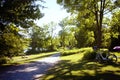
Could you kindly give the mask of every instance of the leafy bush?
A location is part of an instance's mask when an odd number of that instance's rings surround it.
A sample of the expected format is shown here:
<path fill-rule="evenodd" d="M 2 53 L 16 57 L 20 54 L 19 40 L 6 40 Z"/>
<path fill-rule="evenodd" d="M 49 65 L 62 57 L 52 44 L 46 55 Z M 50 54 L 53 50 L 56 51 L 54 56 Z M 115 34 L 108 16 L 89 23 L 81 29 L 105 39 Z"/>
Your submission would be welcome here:
<path fill-rule="evenodd" d="M 96 56 L 97 53 L 95 51 L 89 52 L 89 51 L 85 53 L 83 57 L 83 60 L 94 60 Z"/>
<path fill-rule="evenodd" d="M 62 53 L 62 56 L 65 56 L 75 54 L 80 52 L 80 49 L 77 49 L 73 50 L 68 50 L 60 52 Z"/>
<path fill-rule="evenodd" d="M 0 64 L 5 64 L 9 62 L 11 60 L 9 58 L 5 57 L 1 57 L 0 60 Z"/>
<path fill-rule="evenodd" d="M 82 53 L 87 53 L 88 51 L 92 51 L 94 50 L 90 47 L 85 47 L 87 48 L 82 48 L 79 50 L 81 54 Z"/>
<path fill-rule="evenodd" d="M 87 47 L 89 48 L 84 48 L 80 50 L 83 54 L 83 58 L 81 59 L 86 60 L 94 60 L 96 56 L 96 51 L 95 53 L 91 47 Z"/>
<path fill-rule="evenodd" d="M 91 48 L 87 48 L 80 50 L 84 53 L 83 60 L 94 60 L 96 56 L 97 52 L 93 51 L 93 49 Z M 100 53 L 101 52 L 103 57 L 106 57 L 106 53 L 108 53 L 108 49 L 100 49 Z"/>

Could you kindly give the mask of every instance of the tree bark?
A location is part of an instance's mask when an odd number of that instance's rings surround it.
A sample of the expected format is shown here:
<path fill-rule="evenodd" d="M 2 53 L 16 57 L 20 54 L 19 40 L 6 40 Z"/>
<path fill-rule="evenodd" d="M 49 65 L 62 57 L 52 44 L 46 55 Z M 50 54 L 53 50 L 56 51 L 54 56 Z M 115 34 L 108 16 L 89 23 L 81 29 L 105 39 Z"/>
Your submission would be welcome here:
<path fill-rule="evenodd" d="M 107 0 L 101 0 L 100 3 L 100 9 L 98 9 L 98 4 L 95 4 L 94 8 L 95 6 L 95 18 L 96 24 L 94 33 L 95 37 L 94 35 L 95 39 L 95 44 L 99 49 L 101 47 L 102 39 L 102 28 L 103 16 L 105 5 L 105 1 Z"/>

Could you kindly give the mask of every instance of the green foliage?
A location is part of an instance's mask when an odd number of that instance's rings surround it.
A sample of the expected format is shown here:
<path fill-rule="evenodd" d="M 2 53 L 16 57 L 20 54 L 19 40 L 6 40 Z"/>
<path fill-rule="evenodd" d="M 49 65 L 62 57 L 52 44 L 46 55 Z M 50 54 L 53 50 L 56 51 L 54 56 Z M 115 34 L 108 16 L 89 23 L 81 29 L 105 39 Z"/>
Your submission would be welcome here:
<path fill-rule="evenodd" d="M 85 60 L 89 60 L 88 61 L 92 60 L 96 60 L 95 59 L 97 52 L 95 50 L 94 52 L 92 48 L 84 48 L 86 49 L 81 49 L 83 53 L 83 58 L 81 59 Z M 101 48 L 100 51 L 103 57 L 106 57 L 107 52 L 108 54 L 108 49 L 104 48 Z"/>
<path fill-rule="evenodd" d="M 82 48 L 80 47 L 85 47 L 92 46 L 94 41 L 94 33 L 91 31 L 85 29 L 81 27 L 81 28 L 78 29 L 80 30 L 75 33 L 75 37 L 77 41 L 77 47 Z"/>
<path fill-rule="evenodd" d="M 38 79 L 49 80 L 119 80 L 120 75 L 119 72 L 120 68 L 120 64 L 118 64 L 120 61 L 120 59 L 118 60 L 119 62 L 116 64 L 103 64 L 97 63 L 93 61 L 80 60 L 82 59 L 82 55 L 84 54 L 80 53 L 79 54 L 75 54 L 68 56 L 61 56 L 61 62 L 60 62 L 56 65 L 47 71 L 49 72 L 41 78 L 41 77 Z M 80 49 L 83 51 L 86 49 L 84 48 L 85 49 Z M 118 53 L 119 55 L 116 56 L 120 56 L 120 54 Z M 87 48 L 86 50 L 88 50 Z"/>
<path fill-rule="evenodd" d="M 18 26 L 19 24 L 20 26 L 26 28 L 24 27 L 29 27 L 31 26 L 27 24 L 30 24 L 33 20 L 41 18 L 43 15 L 43 13 L 42 15 L 39 8 L 40 4 L 36 4 L 36 1 L 40 1 L 39 3 L 43 2 L 43 0 L 23 0 L 25 1 L 21 0 L 11 0 L 13 1 L 9 0 L 0 0 L 0 4 L 1 2 L 0 7 L 0 23 L 5 24 L 13 23 Z"/>
<path fill-rule="evenodd" d="M 27 53 L 37 53 L 45 51 L 52 51 L 56 50 L 58 45 L 59 45 L 59 39 L 55 37 L 57 35 L 54 35 L 54 31 L 56 30 L 56 26 L 55 28 L 56 24 L 52 22 L 48 24 L 46 24 L 44 25 L 40 27 L 41 26 L 37 26 L 35 23 L 31 29 L 31 33 L 30 34 L 31 38 L 31 42 L 30 45 L 31 49 L 27 51 L 29 52 Z"/>
<path fill-rule="evenodd" d="M 0 57 L 0 64 L 6 64 L 11 60 L 6 57 Z"/>
<path fill-rule="evenodd" d="M 20 36 L 22 35 L 18 34 L 19 30 L 19 28 L 18 28 L 14 25 L 12 24 L 10 24 L 7 26 L 6 27 L 3 34 L 0 36 L 0 45 L 1 43 L 0 48 L 0 52 L 1 50 L 0 56 L 3 56 L 12 57 L 16 55 L 18 55 L 24 51 L 24 50 L 27 46 L 27 40 Z"/>
<path fill-rule="evenodd" d="M 78 54 L 82 54 L 83 56 L 83 60 L 94 60 L 96 55 L 96 54 L 91 47 L 88 47 L 84 48 L 77 49 L 69 50 L 65 50 L 61 51 L 62 55 L 62 56 L 66 56 Z"/>
<path fill-rule="evenodd" d="M 80 49 L 77 49 L 73 50 L 68 50 L 60 52 L 63 54 L 61 54 L 62 56 L 66 56 L 79 53 L 80 51 Z"/>
<path fill-rule="evenodd" d="M 84 25 L 85 29 L 84 27 L 85 31 L 88 30 L 92 31 L 91 30 L 95 33 L 94 34 L 95 42 L 94 40 L 95 45 L 98 45 L 96 46 L 101 47 L 102 39 L 102 30 L 103 26 L 102 28 L 104 21 L 103 23 L 104 15 L 105 15 L 111 12 L 117 8 L 115 3 L 119 3 L 119 1 L 117 0 L 112 1 L 114 0 L 57 0 L 58 4 L 62 5 L 65 9 L 67 9 L 68 12 L 75 13 L 77 15 L 76 24 L 79 26 L 77 27 L 82 27 L 82 29 Z M 82 39 L 86 39 L 85 37 Z"/>
<path fill-rule="evenodd" d="M 111 24 L 111 34 L 113 35 L 118 34 L 116 35 L 120 35 L 120 22 L 119 24 L 120 20 L 120 17 L 119 19 L 120 14 L 120 10 L 114 13 L 113 14 Z"/>
<path fill-rule="evenodd" d="M 94 52 L 92 48 L 84 48 L 80 50 L 83 52 L 83 58 L 81 59 L 86 60 L 94 60 L 96 56 L 96 52 Z"/>
<path fill-rule="evenodd" d="M 71 48 L 75 47 L 77 42 L 74 35 L 75 31 L 75 29 L 76 28 L 72 27 L 70 20 L 71 19 L 65 18 L 59 23 L 59 25 L 61 28 L 60 32 L 59 30 L 59 35 L 60 39 L 59 37 L 60 41 L 60 46 L 65 48 L 66 47 Z"/>
<path fill-rule="evenodd" d="M 92 52 L 89 51 L 85 53 L 83 57 L 83 60 L 94 60 L 96 56 L 96 52 L 92 51 L 94 52 Z"/>
<path fill-rule="evenodd" d="M 107 28 L 103 28 L 103 32 L 102 30 L 103 33 L 102 38 L 102 42 L 101 46 L 104 48 L 109 48 L 111 40 L 111 37 L 110 30 L 107 26 Z"/>
<path fill-rule="evenodd" d="M 113 47 L 120 45 L 120 17 L 119 19 L 120 14 L 120 10 L 119 10 L 115 12 L 114 12 L 112 17 L 110 30 L 111 30 L 110 34 L 111 32 L 111 41 L 109 49 L 112 51 L 113 51 Z"/>

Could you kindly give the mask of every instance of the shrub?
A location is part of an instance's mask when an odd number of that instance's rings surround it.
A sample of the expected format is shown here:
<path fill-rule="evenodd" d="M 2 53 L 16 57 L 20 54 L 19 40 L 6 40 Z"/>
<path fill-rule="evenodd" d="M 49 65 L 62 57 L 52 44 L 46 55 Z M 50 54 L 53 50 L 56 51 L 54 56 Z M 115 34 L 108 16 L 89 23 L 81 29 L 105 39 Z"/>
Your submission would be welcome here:
<path fill-rule="evenodd" d="M 85 53 L 83 57 L 83 60 L 94 60 L 96 56 L 97 53 L 95 51 L 89 52 L 89 51 Z"/>
<path fill-rule="evenodd" d="M 96 56 L 96 52 L 94 51 L 93 50 L 91 47 L 87 47 L 89 48 L 84 48 L 80 50 L 83 54 L 83 58 L 81 59 L 86 60 L 94 60 Z"/>
<path fill-rule="evenodd" d="M 73 50 L 68 50 L 60 52 L 62 53 L 62 56 L 65 56 L 75 54 L 80 52 L 80 49 L 77 49 Z"/>
<path fill-rule="evenodd" d="M 2 57 L 1 59 L 0 57 L 0 64 L 5 64 L 9 62 L 10 60 L 10 59 L 6 57 Z"/>
<path fill-rule="evenodd" d="M 97 52 L 93 51 L 93 49 L 91 48 L 86 48 L 80 51 L 83 51 L 84 55 L 83 56 L 83 60 L 94 60 L 96 56 Z M 105 49 L 100 49 L 100 53 L 101 52 L 103 57 L 106 57 L 106 53 L 108 53 L 108 50 L 104 48 Z"/>

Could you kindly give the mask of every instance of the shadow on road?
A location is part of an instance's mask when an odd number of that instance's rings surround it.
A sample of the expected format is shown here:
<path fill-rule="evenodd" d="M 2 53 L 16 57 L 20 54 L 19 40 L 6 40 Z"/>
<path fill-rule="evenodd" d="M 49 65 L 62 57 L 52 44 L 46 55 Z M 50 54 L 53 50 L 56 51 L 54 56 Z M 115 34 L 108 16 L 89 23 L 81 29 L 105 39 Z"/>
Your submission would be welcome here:
<path fill-rule="evenodd" d="M 2 69 L 2 71 L 0 71 L 0 80 L 34 80 L 45 74 L 50 67 L 54 66 L 55 62 L 56 64 L 58 60 L 59 62 L 59 58 L 60 54 L 58 54 L 60 53 L 53 55 L 49 57 L 43 59 L 35 62 L 22 65 L 12 66 L 7 67 Z M 56 59 L 56 61 L 50 61 L 52 62 L 49 61 L 45 61 L 48 60 L 54 60 L 52 58 Z"/>

